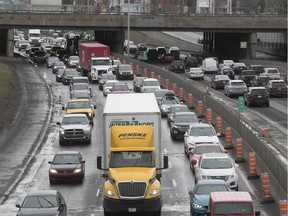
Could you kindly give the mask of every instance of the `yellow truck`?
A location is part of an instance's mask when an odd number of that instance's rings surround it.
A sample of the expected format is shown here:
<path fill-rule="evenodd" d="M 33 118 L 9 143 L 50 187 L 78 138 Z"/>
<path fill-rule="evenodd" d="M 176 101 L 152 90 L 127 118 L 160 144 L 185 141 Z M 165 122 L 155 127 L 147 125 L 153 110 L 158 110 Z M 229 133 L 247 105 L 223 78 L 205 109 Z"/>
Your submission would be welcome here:
<path fill-rule="evenodd" d="M 110 132 L 110 145 L 108 165 L 107 169 L 102 167 L 102 156 L 97 156 L 97 168 L 105 171 L 103 176 L 107 178 L 104 185 L 103 194 L 104 199 L 103 202 L 104 215 L 109 216 L 114 212 L 146 212 L 155 216 L 161 216 L 162 196 L 160 177 L 157 173 L 157 171 L 168 168 L 168 156 L 160 157 L 163 162 L 163 168 L 156 167 L 156 155 L 154 143 L 154 128 L 150 125 L 139 125 L 112 126 Z"/>

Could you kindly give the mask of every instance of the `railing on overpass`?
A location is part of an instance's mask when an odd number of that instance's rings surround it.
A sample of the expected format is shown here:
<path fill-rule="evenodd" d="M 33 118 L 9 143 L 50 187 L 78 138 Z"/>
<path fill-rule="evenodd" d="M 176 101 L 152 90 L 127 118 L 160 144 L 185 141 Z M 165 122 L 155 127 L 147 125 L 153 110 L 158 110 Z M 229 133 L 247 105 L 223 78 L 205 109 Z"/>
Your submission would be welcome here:
<path fill-rule="evenodd" d="M 262 9 L 258 7 L 231 7 L 228 11 L 226 7 L 214 8 L 214 12 L 212 14 L 210 10 L 202 11 L 200 13 L 196 13 L 196 8 L 187 6 L 177 6 L 174 4 L 165 4 L 160 6 L 162 7 L 151 5 L 148 7 L 142 8 L 138 8 L 130 11 L 131 15 L 143 14 L 158 15 L 196 16 L 219 16 L 240 15 L 238 16 L 253 15 L 267 16 L 276 15 L 287 15 L 287 7 L 278 7 L 268 8 Z M 95 14 L 99 13 L 104 14 L 123 14 L 127 13 L 127 9 L 122 10 L 120 6 L 108 7 L 110 6 L 98 6 L 94 4 L 92 5 L 77 5 L 79 4 L 71 5 L 43 5 L 27 4 L 19 2 L 14 3 L 7 1 L 4 3 L 0 4 L 0 11 L 11 12 L 43 13 L 86 13 Z"/>

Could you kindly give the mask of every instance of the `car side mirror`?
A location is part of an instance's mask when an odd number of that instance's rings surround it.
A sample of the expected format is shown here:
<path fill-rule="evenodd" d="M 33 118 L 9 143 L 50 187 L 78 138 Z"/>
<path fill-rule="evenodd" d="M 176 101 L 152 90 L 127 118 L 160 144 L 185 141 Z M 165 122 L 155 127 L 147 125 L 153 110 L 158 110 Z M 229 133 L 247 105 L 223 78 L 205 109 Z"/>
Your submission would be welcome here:
<path fill-rule="evenodd" d="M 14 205 L 18 208 L 21 208 L 20 204 L 18 204 Z"/>
<path fill-rule="evenodd" d="M 196 165 L 197 164 L 197 160 L 193 159 L 192 162 L 193 165 Z"/>
<path fill-rule="evenodd" d="M 95 104 L 94 103 L 93 107 L 95 110 L 97 108 Z"/>
<path fill-rule="evenodd" d="M 223 152 L 227 154 L 228 152 L 228 150 L 223 150 L 225 151 Z"/>
<path fill-rule="evenodd" d="M 84 160 L 80 162 L 82 163 L 80 164 L 83 164 L 87 162 Z"/>
<path fill-rule="evenodd" d="M 189 190 L 188 193 L 189 195 L 193 196 L 194 194 L 193 190 Z"/>
<path fill-rule="evenodd" d="M 255 216 L 260 216 L 260 214 L 261 214 L 259 210 L 256 210 L 255 212 Z"/>
<path fill-rule="evenodd" d="M 194 152 L 192 148 L 189 152 L 189 155 L 193 156 L 194 154 Z"/>
<path fill-rule="evenodd" d="M 65 110 L 65 108 L 66 107 L 62 106 L 62 110 Z"/>
<path fill-rule="evenodd" d="M 55 124 L 60 126 L 62 124 L 59 122 L 55 122 L 57 123 Z"/>

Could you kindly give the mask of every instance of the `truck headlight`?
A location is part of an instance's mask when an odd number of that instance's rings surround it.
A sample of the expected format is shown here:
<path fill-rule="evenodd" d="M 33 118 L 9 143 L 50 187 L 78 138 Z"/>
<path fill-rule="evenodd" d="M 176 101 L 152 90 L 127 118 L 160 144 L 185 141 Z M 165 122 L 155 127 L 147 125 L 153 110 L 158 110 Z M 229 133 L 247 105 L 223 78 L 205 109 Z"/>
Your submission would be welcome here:
<path fill-rule="evenodd" d="M 108 189 L 107 191 L 106 189 L 106 194 L 110 196 L 114 196 L 115 194 L 116 193 L 112 190 Z"/>
<path fill-rule="evenodd" d="M 56 169 L 50 169 L 49 172 L 51 173 L 55 173 L 53 174 L 58 173 Z"/>
<path fill-rule="evenodd" d="M 203 208 L 203 206 L 196 203 L 193 203 L 193 207 L 197 209 L 198 208 Z"/>
<path fill-rule="evenodd" d="M 81 169 L 79 168 L 76 169 L 72 172 L 76 173 L 80 173 L 81 171 Z"/>
<path fill-rule="evenodd" d="M 159 193 L 159 189 L 154 189 L 150 191 L 150 195 L 154 195 L 153 196 L 158 194 Z"/>
<path fill-rule="evenodd" d="M 91 117 L 92 117 L 92 113 L 88 113 L 88 116 Z"/>
<path fill-rule="evenodd" d="M 59 131 L 61 135 L 64 135 L 65 133 L 66 132 L 62 129 L 59 130 L 61 131 Z"/>

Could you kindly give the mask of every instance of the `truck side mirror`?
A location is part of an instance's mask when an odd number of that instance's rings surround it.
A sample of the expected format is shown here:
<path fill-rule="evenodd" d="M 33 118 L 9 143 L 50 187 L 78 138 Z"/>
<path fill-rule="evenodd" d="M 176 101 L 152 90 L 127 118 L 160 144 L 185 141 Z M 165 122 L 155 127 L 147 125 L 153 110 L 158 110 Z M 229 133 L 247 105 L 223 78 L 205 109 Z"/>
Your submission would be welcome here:
<path fill-rule="evenodd" d="M 258 210 L 255 211 L 255 216 L 260 216 L 260 211 Z"/>
<path fill-rule="evenodd" d="M 66 107 L 62 106 L 62 110 L 65 110 L 65 108 Z"/>
<path fill-rule="evenodd" d="M 102 170 L 102 156 L 97 156 L 97 169 Z"/>
<path fill-rule="evenodd" d="M 196 165 L 197 161 L 198 160 L 193 159 L 192 162 L 193 165 Z"/>
<path fill-rule="evenodd" d="M 168 162 L 168 157 L 166 154 L 164 157 L 164 169 L 167 169 L 169 165 Z"/>

